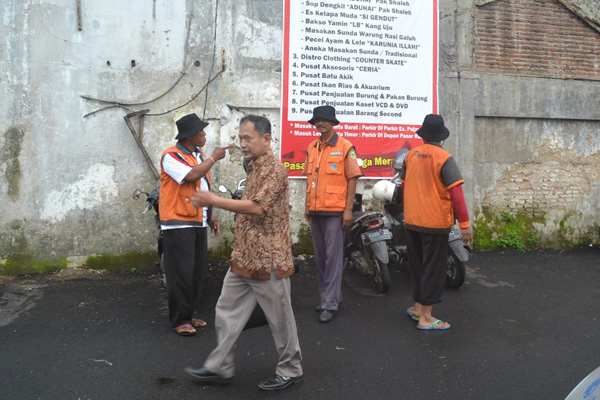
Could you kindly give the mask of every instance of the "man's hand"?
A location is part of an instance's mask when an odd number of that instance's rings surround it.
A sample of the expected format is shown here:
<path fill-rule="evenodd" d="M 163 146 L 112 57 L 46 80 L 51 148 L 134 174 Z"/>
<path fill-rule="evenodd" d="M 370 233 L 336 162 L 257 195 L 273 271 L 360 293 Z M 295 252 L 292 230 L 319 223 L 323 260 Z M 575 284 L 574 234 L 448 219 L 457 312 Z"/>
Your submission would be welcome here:
<path fill-rule="evenodd" d="M 206 207 L 214 206 L 214 202 L 217 197 L 215 194 L 209 191 L 205 191 L 197 190 L 192 197 L 191 201 L 193 206 L 197 208 Z"/>
<path fill-rule="evenodd" d="M 228 145 L 230 146 L 220 147 L 216 147 L 213 152 L 211 156 L 215 160 L 219 160 L 225 157 L 226 151 L 231 148 L 235 146 L 233 145 Z"/>
<path fill-rule="evenodd" d="M 460 231 L 461 238 L 463 243 L 467 245 L 468 244 L 472 242 L 473 238 L 473 233 L 471 225 L 467 228 L 461 228 Z"/>
<path fill-rule="evenodd" d="M 350 227 L 353 221 L 352 210 L 349 210 L 345 209 L 343 213 L 343 228 L 346 229 Z"/>
<path fill-rule="evenodd" d="M 214 215 L 215 214 L 211 214 L 211 221 L 210 225 L 212 233 L 216 236 L 219 236 L 220 234 L 220 226 L 217 219 Z"/>
<path fill-rule="evenodd" d="M 309 208 L 307 207 L 305 207 L 304 215 L 305 219 L 308 223 L 310 223 L 309 210 Z"/>

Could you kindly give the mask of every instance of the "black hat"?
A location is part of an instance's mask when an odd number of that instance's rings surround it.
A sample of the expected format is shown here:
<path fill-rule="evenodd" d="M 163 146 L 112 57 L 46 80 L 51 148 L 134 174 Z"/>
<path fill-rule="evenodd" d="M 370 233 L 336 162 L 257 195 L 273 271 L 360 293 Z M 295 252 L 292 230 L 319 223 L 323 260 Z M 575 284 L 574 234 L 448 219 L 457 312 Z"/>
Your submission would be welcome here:
<path fill-rule="evenodd" d="M 430 114 L 426 116 L 422 125 L 417 131 L 418 135 L 428 142 L 439 142 L 447 139 L 450 133 L 448 129 L 444 125 L 444 121 L 441 115 L 434 114 Z"/>
<path fill-rule="evenodd" d="M 336 117 L 336 112 L 334 107 L 327 105 L 314 108 L 313 112 L 313 116 L 308 122 L 313 125 L 316 120 L 320 118 L 321 119 L 329 121 L 334 122 L 334 126 L 340 124 Z"/>
<path fill-rule="evenodd" d="M 178 134 L 175 139 L 184 139 L 193 136 L 202 130 L 209 125 L 209 124 L 200 120 L 198 116 L 194 113 L 184 116 L 175 122 L 178 130 Z"/>

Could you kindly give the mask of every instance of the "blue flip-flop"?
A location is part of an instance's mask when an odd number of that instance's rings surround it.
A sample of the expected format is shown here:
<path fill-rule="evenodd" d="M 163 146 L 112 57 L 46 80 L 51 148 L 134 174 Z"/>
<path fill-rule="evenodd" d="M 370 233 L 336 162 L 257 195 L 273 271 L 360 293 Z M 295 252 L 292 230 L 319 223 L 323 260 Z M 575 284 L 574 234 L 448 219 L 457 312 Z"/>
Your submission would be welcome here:
<path fill-rule="evenodd" d="M 439 327 L 440 324 L 444 323 L 444 322 L 440 320 L 437 320 L 428 326 L 423 326 L 417 325 L 417 329 L 422 330 L 446 330 L 451 328 L 451 326 L 449 323 L 448 326 L 443 327 Z"/>
<path fill-rule="evenodd" d="M 414 321 L 418 322 L 420 318 L 420 316 L 415 315 L 414 312 L 414 307 L 409 307 L 406 312 L 406 313 L 410 319 L 411 318 Z"/>

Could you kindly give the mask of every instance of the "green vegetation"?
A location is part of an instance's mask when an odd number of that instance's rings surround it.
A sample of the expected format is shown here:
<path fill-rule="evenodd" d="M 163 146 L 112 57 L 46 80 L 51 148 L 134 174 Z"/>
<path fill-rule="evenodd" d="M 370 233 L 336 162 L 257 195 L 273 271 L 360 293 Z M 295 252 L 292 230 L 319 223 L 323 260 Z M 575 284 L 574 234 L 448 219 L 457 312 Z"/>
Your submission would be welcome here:
<path fill-rule="evenodd" d="M 110 254 L 93 255 L 89 257 L 86 264 L 88 269 L 100 270 L 123 271 L 131 271 L 131 272 L 147 270 L 156 268 L 156 262 L 158 262 L 157 251 L 144 252 L 146 253 L 134 252 L 130 252 L 118 255 Z"/>
<path fill-rule="evenodd" d="M 512 214 L 504 211 L 500 212 L 494 212 L 488 208 L 484 208 L 475 213 L 477 217 L 474 223 L 474 247 L 480 249 L 502 248 L 522 250 L 538 248 L 540 241 L 534 223 L 544 223 L 544 217 L 528 217 L 523 214 Z"/>
<path fill-rule="evenodd" d="M 484 207 L 475 211 L 474 232 L 474 247 L 480 249 L 504 248 L 509 249 L 526 250 L 539 248 L 552 249 L 566 249 L 578 246 L 600 243 L 598 225 L 589 226 L 585 232 L 574 228 L 569 224 L 570 220 L 577 222 L 583 218 L 575 210 L 562 216 L 560 221 L 546 221 L 547 215 L 532 217 L 527 215 L 523 212 L 512 213 L 501 210 L 494 210 L 488 207 Z M 544 228 L 554 226 L 558 224 L 557 228 L 544 232 Z"/>
<path fill-rule="evenodd" d="M 298 243 L 294 245 L 294 255 L 307 254 L 314 254 L 312 239 L 309 224 L 302 224 L 298 232 Z"/>
<path fill-rule="evenodd" d="M 213 250 L 209 251 L 209 262 L 215 263 L 228 262 L 230 261 L 234 243 L 231 239 L 224 237 L 220 242 L 219 246 Z"/>
<path fill-rule="evenodd" d="M 0 236 L 7 247 L 2 249 L 5 254 L 0 261 L 0 275 L 15 275 L 41 273 L 55 271 L 65 268 L 67 265 L 67 258 L 55 257 L 40 258 L 33 255 L 30 249 L 29 245 L 27 232 L 20 221 L 12 221 L 9 226 Z"/>
<path fill-rule="evenodd" d="M 22 255 L 8 258 L 0 261 L 0 275 L 10 275 L 33 274 L 57 271 L 67 267 L 67 258 L 47 259 L 38 259 L 28 255 Z"/>

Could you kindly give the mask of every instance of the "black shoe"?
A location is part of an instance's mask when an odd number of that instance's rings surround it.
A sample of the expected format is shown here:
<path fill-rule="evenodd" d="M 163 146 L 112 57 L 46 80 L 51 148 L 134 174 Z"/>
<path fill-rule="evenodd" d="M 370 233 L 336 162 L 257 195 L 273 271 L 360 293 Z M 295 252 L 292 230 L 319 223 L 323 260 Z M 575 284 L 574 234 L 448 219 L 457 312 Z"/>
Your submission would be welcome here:
<path fill-rule="evenodd" d="M 275 378 L 263 381 L 258 384 L 259 388 L 263 390 L 277 390 L 286 388 L 292 384 L 298 383 L 304 380 L 303 375 L 295 377 L 287 377 L 276 375 Z"/>
<path fill-rule="evenodd" d="M 314 312 L 321 312 L 322 310 L 321 306 L 319 305 L 317 306 L 316 306 L 314 310 L 316 311 Z M 342 302 L 341 302 L 337 304 L 339 305 L 338 306 L 342 305 Z"/>
<path fill-rule="evenodd" d="M 227 377 L 227 378 L 215 373 L 213 373 L 204 368 L 196 369 L 189 367 L 185 367 L 184 371 L 191 376 L 205 383 L 216 384 L 227 384 L 231 382 L 235 377 Z"/>
<path fill-rule="evenodd" d="M 319 322 L 324 323 L 326 323 L 332 321 L 334 317 L 334 312 L 335 311 L 323 309 L 325 310 L 322 310 L 320 315 L 319 318 Z"/>

